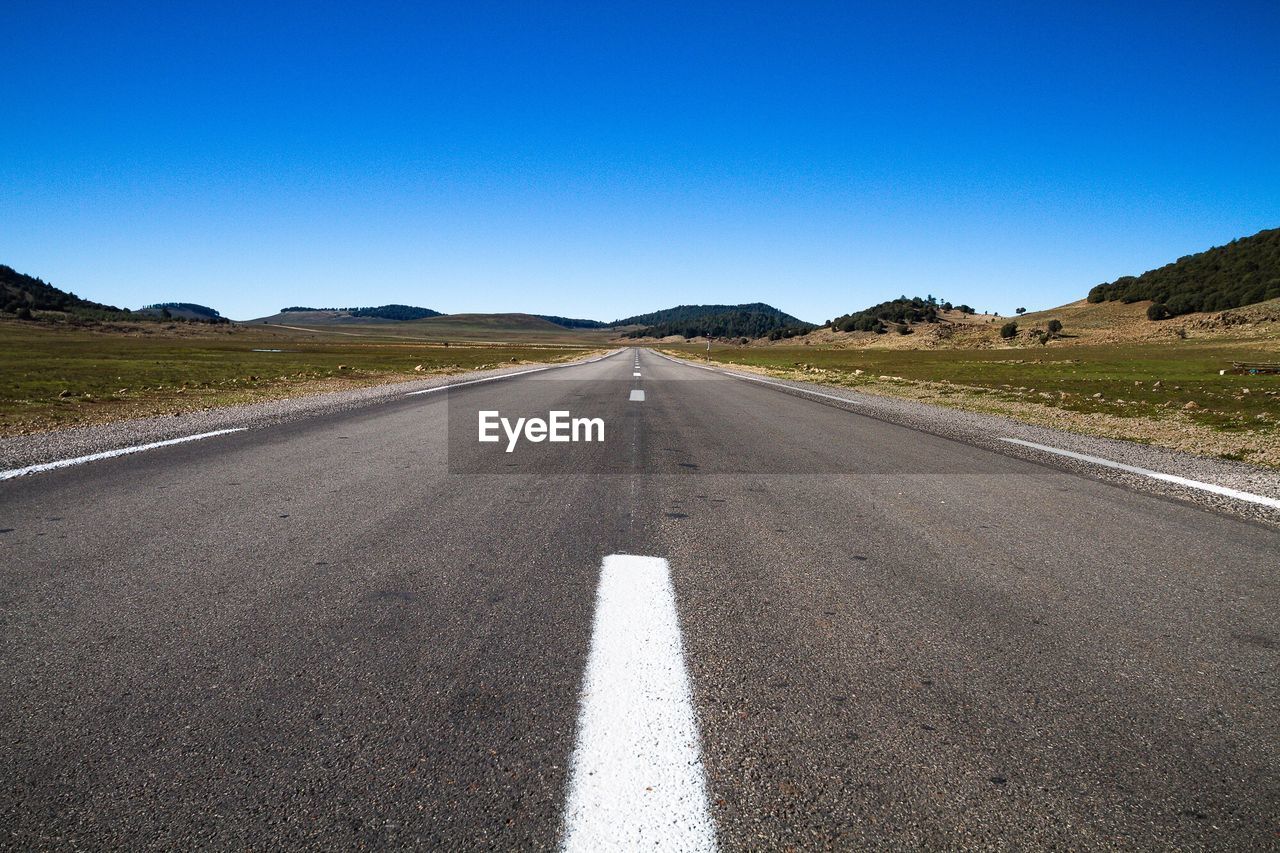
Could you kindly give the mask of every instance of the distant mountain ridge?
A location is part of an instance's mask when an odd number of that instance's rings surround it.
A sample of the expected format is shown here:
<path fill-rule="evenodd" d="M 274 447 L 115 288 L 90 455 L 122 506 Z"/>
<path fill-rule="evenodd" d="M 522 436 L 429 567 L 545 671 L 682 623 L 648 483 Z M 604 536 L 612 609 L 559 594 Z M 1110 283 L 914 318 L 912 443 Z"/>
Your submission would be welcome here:
<path fill-rule="evenodd" d="M 1128 303 L 1146 300 L 1153 301 L 1151 317 L 1155 319 L 1202 311 L 1221 311 L 1280 297 L 1280 229 L 1269 229 L 1196 254 L 1185 256 L 1172 263 L 1136 276 L 1124 276 L 1112 282 L 1097 285 L 1089 291 L 1087 299 L 1092 303 L 1117 300 Z"/>

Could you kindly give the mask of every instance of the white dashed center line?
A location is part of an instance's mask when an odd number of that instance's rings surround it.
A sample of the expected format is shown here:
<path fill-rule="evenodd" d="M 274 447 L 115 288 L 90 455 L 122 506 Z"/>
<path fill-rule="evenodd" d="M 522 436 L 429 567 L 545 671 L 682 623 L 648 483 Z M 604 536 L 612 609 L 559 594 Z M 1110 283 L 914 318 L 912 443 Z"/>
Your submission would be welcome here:
<path fill-rule="evenodd" d="M 571 853 L 622 850 L 715 851 L 715 828 L 709 812 L 705 775 L 700 755 L 699 735 L 685 663 L 674 592 L 666 559 L 612 554 L 604 558 L 598 587 L 591 645 L 583 682 L 575 747 L 572 759 L 561 849 Z"/>
<path fill-rule="evenodd" d="M 631 390 L 629 400 L 632 401 L 645 401 L 645 391 L 638 389 Z"/>

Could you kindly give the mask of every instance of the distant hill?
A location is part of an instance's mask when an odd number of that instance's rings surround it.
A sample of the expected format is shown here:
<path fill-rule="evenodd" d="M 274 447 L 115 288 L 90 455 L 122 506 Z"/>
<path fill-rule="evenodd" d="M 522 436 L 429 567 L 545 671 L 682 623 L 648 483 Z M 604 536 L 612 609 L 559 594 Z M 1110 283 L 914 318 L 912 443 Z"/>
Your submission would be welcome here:
<path fill-rule="evenodd" d="M 87 300 L 60 289 L 38 278 L 21 273 L 5 265 L 0 265 L 0 308 L 11 314 L 18 314 L 23 311 L 56 311 L 82 315 L 114 315 L 127 316 L 129 312 L 116 307 Z"/>
<path fill-rule="evenodd" d="M 785 324 L 796 325 L 804 325 L 803 321 L 764 303 L 747 303 L 749 304 L 726 305 L 705 304 L 701 305 L 683 305 L 646 314 L 637 315 L 615 321 L 611 326 L 624 326 L 631 325 L 650 326 L 691 321 L 699 318 L 738 312 L 769 315 L 777 318 Z"/>
<path fill-rule="evenodd" d="M 933 296 L 908 298 L 904 295 L 896 299 L 883 302 L 862 310 L 838 317 L 826 324 L 836 331 L 871 331 L 884 333 L 889 325 L 939 322 L 940 312 L 956 310 L 963 315 L 973 315 L 975 310 L 966 305 L 954 306 L 948 302 L 941 303 Z"/>
<path fill-rule="evenodd" d="M 344 317 L 401 321 L 411 321 L 443 316 L 442 312 L 422 307 L 399 304 L 388 304 L 384 306 L 340 308 L 319 308 L 292 306 L 281 309 L 280 314 L 301 313 L 321 313 Z"/>
<path fill-rule="evenodd" d="M 176 318 L 217 323 L 230 322 L 215 309 L 194 303 L 178 302 L 166 302 L 146 306 L 134 313 L 141 315 L 163 319 Z"/>
<path fill-rule="evenodd" d="M 1196 312 L 1221 311 L 1280 297 L 1280 229 L 1269 229 L 1184 258 L 1138 276 L 1127 276 L 1093 287 L 1087 297 L 1089 302 L 1119 301 L 1129 303 L 1146 300 L 1153 301 L 1150 318 L 1157 319 Z"/>
<path fill-rule="evenodd" d="M 609 328 L 610 324 L 600 321 L 584 319 L 569 318 L 551 315 L 531 315 L 565 328 L 576 329 L 600 329 Z"/>
<path fill-rule="evenodd" d="M 679 336 L 724 338 L 731 337 L 754 339 L 764 337 L 775 339 L 792 337 L 806 333 L 815 327 L 764 303 L 751 303 L 738 305 L 686 305 L 618 320 L 613 326 L 640 326 L 625 335 L 630 338 Z"/>

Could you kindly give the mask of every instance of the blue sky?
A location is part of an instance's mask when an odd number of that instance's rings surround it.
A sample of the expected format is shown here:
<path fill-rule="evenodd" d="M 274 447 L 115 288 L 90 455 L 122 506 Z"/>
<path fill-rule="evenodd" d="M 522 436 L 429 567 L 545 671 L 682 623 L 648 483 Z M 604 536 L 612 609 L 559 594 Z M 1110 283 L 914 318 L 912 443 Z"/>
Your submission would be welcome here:
<path fill-rule="evenodd" d="M 1049 307 L 1079 298 L 1093 285 L 1280 223 L 1280 3 L 1256 3 L 652 4 L 489 3 L 301 4 L 68 3 L 14 1 L 0 6 L 0 98 L 7 121 L 0 137 L 0 261 L 96 300 L 132 307 L 159 300 L 194 301 L 246 319 L 289 305 L 419 304 L 445 311 L 523 311 L 609 319 L 680 303 L 765 301 L 816 322 L 895 296 L 931 293 L 991 310 Z"/>

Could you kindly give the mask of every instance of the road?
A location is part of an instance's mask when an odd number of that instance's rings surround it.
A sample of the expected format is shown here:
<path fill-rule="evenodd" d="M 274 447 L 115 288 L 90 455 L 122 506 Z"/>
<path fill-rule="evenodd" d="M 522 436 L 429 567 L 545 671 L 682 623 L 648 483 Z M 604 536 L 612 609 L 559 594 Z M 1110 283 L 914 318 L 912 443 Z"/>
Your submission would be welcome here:
<path fill-rule="evenodd" d="M 0 770 L 0 847 L 551 849 L 612 825 L 665 849 L 787 849 L 941 847 L 1274 848 L 1278 842 L 1277 533 L 1271 528 L 917 431 L 641 352 L 163 448 L 0 482 Z M 604 420 L 604 442 L 479 443 L 477 411 L 527 418 L 559 409 Z M 613 797 L 639 754 L 665 767 L 663 778 Z"/>

